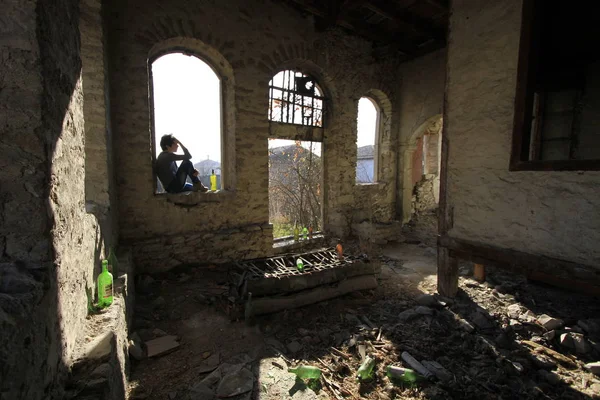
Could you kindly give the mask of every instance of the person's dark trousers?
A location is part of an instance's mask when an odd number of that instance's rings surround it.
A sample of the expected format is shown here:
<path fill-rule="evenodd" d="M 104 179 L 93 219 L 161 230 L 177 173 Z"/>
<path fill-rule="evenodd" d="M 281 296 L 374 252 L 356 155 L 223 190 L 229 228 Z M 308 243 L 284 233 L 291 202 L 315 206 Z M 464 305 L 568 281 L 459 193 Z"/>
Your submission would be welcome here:
<path fill-rule="evenodd" d="M 186 183 L 187 177 L 190 177 L 193 183 L 200 182 L 200 181 L 197 177 L 193 175 L 195 169 L 192 163 L 188 160 L 184 160 L 180 165 L 173 180 L 165 190 L 170 193 L 175 193 L 187 191 L 191 191 L 194 187 L 188 183 Z"/>

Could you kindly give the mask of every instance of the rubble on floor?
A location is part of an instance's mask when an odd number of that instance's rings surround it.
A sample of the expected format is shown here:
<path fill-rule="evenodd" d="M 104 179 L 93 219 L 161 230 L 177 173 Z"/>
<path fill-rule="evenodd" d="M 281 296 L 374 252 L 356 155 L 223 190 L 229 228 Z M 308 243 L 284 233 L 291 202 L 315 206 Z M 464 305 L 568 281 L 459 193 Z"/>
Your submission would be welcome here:
<path fill-rule="evenodd" d="M 404 245 L 403 250 L 394 254 L 418 254 L 412 258 L 378 256 L 382 266 L 378 288 L 298 308 L 256 317 L 251 327 L 242 321 L 230 321 L 227 315 L 228 298 L 227 278 L 214 268 L 173 272 L 164 277 L 154 277 L 138 305 L 135 327 L 141 340 L 150 340 L 164 333 L 181 337 L 180 346 L 173 353 L 133 362 L 131 396 L 151 390 L 153 398 L 167 398 L 172 400 L 221 398 L 273 400 L 288 399 L 450 399 L 538 399 L 581 399 L 600 398 L 600 378 L 598 374 L 600 355 L 600 304 L 588 297 L 532 284 L 519 277 L 491 269 L 487 271 L 487 282 L 481 283 L 469 278 L 469 268 L 463 268 L 458 296 L 452 300 L 435 294 L 435 276 L 417 271 L 416 266 L 429 259 L 428 271 L 435 270 L 435 255 L 423 246 Z M 386 367 L 391 365 L 414 369 L 425 368 L 432 374 L 412 384 L 396 385 L 386 374 Z M 312 365 L 323 370 L 319 382 L 298 380 L 286 369 L 300 365 Z M 356 373 L 366 354 L 376 360 L 373 377 L 365 381 L 357 380 Z M 160 296 L 165 302 L 153 303 Z"/>

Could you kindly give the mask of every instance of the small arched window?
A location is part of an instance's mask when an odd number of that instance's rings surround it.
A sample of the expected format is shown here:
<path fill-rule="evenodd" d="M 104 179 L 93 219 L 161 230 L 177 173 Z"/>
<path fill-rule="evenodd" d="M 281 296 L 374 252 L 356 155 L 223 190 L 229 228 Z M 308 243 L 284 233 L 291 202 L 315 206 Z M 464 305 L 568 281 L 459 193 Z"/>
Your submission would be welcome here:
<path fill-rule="evenodd" d="M 324 105 L 324 100 L 323 93 L 317 84 L 315 79 L 298 71 L 288 70 L 284 70 L 275 75 L 269 84 L 269 121 L 310 126 L 323 127 Z"/>
<path fill-rule="evenodd" d="M 213 170 L 217 176 L 217 182 L 221 183 L 222 138 L 221 80 L 210 65 L 195 56 L 177 52 L 170 52 L 151 61 L 151 87 L 153 111 L 153 124 L 154 156 L 157 157 L 163 150 L 160 145 L 161 137 L 165 134 L 173 134 L 188 150 L 192 157 L 191 162 L 199 172 L 198 178 L 205 186 L 210 187 L 210 176 Z M 157 178 L 157 192 L 164 192 L 161 183 Z M 181 147 L 177 153 L 182 153 Z"/>
<path fill-rule="evenodd" d="M 357 128 L 357 153 L 356 176 L 356 182 L 360 184 L 371 183 L 377 182 L 378 150 L 378 146 L 380 112 L 376 102 L 367 97 L 362 97 L 359 101 L 358 109 Z"/>

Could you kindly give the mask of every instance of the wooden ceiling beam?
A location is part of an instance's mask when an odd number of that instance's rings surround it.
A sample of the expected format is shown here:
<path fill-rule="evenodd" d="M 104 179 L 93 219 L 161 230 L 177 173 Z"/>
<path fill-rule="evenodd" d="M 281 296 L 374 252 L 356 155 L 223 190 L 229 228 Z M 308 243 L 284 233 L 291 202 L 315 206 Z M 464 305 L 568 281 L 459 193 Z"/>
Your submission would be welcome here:
<path fill-rule="evenodd" d="M 435 27 L 432 22 L 417 16 L 409 12 L 400 10 L 393 10 L 388 6 L 383 5 L 383 2 L 378 2 L 374 0 L 370 0 L 363 4 L 364 7 L 384 17 L 393 21 L 398 25 L 406 28 L 415 34 L 431 37 L 435 40 L 442 40 L 445 36 L 445 32 Z"/>

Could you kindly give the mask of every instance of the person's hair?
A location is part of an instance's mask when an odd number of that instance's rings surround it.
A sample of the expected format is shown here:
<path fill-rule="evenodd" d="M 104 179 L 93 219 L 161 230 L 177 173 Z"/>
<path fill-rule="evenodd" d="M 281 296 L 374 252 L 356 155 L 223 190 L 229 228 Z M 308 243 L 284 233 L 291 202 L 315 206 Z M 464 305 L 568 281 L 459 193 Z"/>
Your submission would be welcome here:
<path fill-rule="evenodd" d="M 166 134 L 162 136 L 160 141 L 160 145 L 163 151 L 166 151 L 168 147 L 172 146 L 175 140 L 174 136 L 171 134 Z"/>

